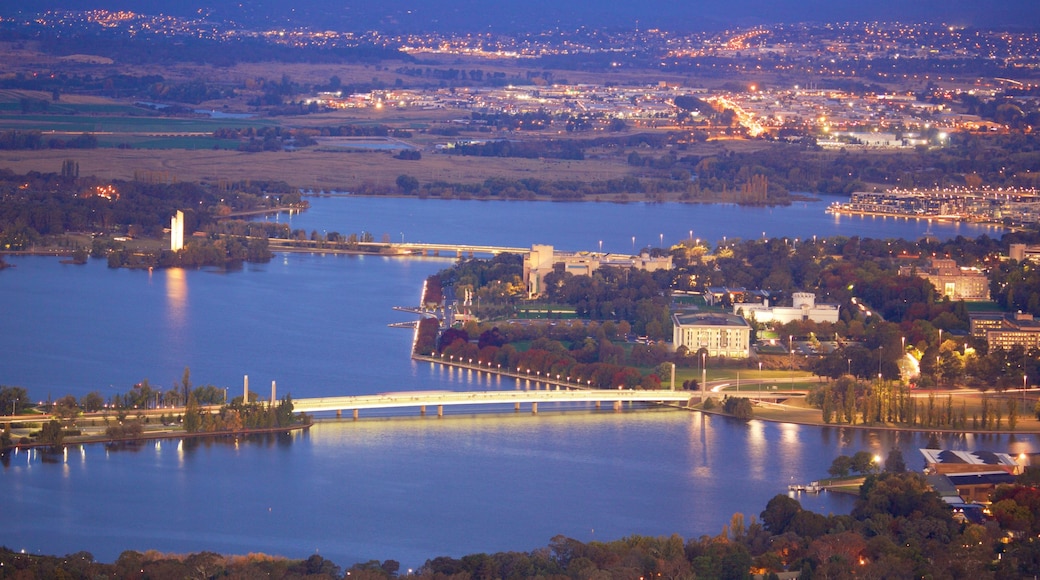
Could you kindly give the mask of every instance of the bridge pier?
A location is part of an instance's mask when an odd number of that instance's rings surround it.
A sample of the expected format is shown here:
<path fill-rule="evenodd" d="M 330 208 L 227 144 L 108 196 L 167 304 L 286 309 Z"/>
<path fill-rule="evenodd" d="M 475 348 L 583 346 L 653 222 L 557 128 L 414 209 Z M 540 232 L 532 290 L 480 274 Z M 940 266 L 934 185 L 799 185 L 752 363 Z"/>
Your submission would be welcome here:
<path fill-rule="evenodd" d="M 421 405 L 420 408 L 420 414 L 421 416 L 425 416 L 426 414 L 426 407 L 425 405 Z"/>
<path fill-rule="evenodd" d="M 532 405 L 532 414 L 537 414 L 538 404 L 537 402 L 533 402 Z"/>
<path fill-rule="evenodd" d="M 620 412 L 622 409 L 622 401 L 615 401 L 613 407 L 615 411 Z"/>
<path fill-rule="evenodd" d="M 595 401 L 594 405 L 596 410 L 600 410 L 601 408 L 601 401 Z"/>
<path fill-rule="evenodd" d="M 443 416 L 443 405 L 438 405 L 437 408 L 437 414 L 438 418 L 444 417 Z"/>
<path fill-rule="evenodd" d="M 337 419 L 342 418 L 342 410 L 336 410 L 336 417 Z"/>
<path fill-rule="evenodd" d="M 520 403 L 518 402 L 517 401 L 514 405 L 514 409 L 517 413 L 518 412 L 520 411 Z"/>
<path fill-rule="evenodd" d="M 358 409 L 354 409 L 353 412 L 353 419 L 356 420 L 359 418 L 359 411 Z"/>

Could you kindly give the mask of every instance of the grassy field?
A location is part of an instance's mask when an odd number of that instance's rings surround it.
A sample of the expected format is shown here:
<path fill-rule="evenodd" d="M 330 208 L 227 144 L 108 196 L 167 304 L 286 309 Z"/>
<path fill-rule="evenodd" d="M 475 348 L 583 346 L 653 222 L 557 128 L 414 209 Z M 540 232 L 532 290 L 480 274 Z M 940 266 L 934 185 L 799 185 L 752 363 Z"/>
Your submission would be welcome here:
<path fill-rule="evenodd" d="M 30 171 L 59 172 L 65 159 L 79 162 L 81 175 L 93 175 L 103 179 L 131 179 L 136 171 L 167 171 L 181 181 L 202 181 L 260 179 L 281 180 L 304 189 L 350 191 L 363 182 L 383 187 L 389 192 L 396 191 L 395 180 L 400 174 L 410 174 L 423 182 L 439 180 L 464 183 L 479 183 L 490 177 L 595 180 L 627 175 L 627 167 L 605 160 L 570 161 L 534 159 L 458 157 L 431 153 L 416 161 L 399 160 L 386 152 L 332 152 L 307 150 L 252 153 L 233 151 L 211 151 L 212 145 L 203 141 L 207 150 L 160 149 L 0 151 L 0 166 L 21 174 Z"/>

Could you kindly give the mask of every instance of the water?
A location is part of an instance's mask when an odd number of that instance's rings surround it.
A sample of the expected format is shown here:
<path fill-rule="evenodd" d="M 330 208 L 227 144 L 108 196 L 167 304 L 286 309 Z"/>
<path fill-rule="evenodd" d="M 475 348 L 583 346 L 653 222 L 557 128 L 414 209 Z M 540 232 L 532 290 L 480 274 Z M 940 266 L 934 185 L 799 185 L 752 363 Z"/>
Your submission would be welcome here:
<path fill-rule="evenodd" d="M 991 226 L 887 217 L 836 216 L 824 213 L 828 202 L 799 202 L 785 208 L 743 207 L 735 205 L 566 202 L 389 199 L 342 197 L 310 197 L 311 210 L 288 218 L 284 215 L 269 219 L 289 222 L 292 228 L 309 232 L 372 233 L 377 240 L 437 243 L 463 243 L 515 247 L 548 244 L 566 251 L 601 250 L 629 254 L 645 247 L 667 246 L 692 237 L 714 244 L 735 239 L 787 238 L 804 240 L 819 236 L 919 239 L 927 234 L 944 240 L 961 235 L 972 238 L 985 234 L 999 238 L 1003 230 Z"/>
<path fill-rule="evenodd" d="M 757 516 L 771 496 L 824 475 L 833 457 L 862 450 L 883 454 L 898 445 L 910 466 L 920 467 L 924 436 L 738 421 L 671 410 L 624 412 L 581 410 L 560 413 L 543 404 L 537 417 L 528 413 L 323 422 L 305 434 L 231 442 L 147 442 L 135 450 L 109 450 L 99 445 L 70 448 L 64 456 L 22 451 L 6 458 L 0 470 L 0 495 L 5 496 L 0 544 L 16 549 L 61 554 L 85 549 L 110 562 L 123 550 L 265 552 L 299 558 L 318 552 L 344 566 L 372 559 L 398 559 L 407 569 L 435 556 L 539 548 L 559 533 L 583 540 L 611 540 L 633 534 L 698 536 L 718 533 L 735 511 Z M 510 389 L 513 381 L 409 361 L 410 331 L 387 327 L 387 323 L 411 319 L 391 306 L 417 304 L 423 278 L 451 264 L 450 259 L 280 255 L 274 261 L 231 272 L 109 270 L 101 260 L 74 267 L 50 258 L 8 258 L 16 267 L 0 274 L 0 384 L 24 386 L 35 397 L 124 392 L 142 378 L 168 389 L 190 366 L 195 385 L 211 383 L 238 394 L 247 373 L 251 388 L 267 396 L 271 381 L 296 397 L 427 389 Z M 841 220 L 800 208 L 745 211 L 735 207 L 497 203 L 322 198 L 309 213 L 293 217 L 294 227 L 348 231 L 402 231 L 424 241 L 461 241 L 517 245 L 545 242 L 576 250 L 601 237 L 622 252 L 633 223 L 646 230 L 699 211 L 705 232 L 727 231 L 720 222 L 731 211 L 740 218 L 732 231 L 776 227 L 775 235 L 806 236 L 832 226 L 845 236 L 870 221 Z M 948 447 L 1036 452 L 1036 437 L 964 436 L 946 438 Z M 846 496 L 802 496 L 806 506 L 822 512 L 847 513 L 852 503 Z M 909 225 L 891 220 L 867 228 L 876 237 L 891 237 Z M 957 235 L 958 229 L 933 226 L 935 236 Z"/>

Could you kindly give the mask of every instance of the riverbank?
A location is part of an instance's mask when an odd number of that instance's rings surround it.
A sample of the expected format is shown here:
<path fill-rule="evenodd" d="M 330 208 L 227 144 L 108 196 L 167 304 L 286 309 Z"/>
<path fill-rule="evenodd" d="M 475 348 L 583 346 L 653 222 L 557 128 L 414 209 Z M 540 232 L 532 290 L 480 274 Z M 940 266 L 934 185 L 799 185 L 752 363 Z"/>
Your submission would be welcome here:
<path fill-rule="evenodd" d="M 296 431 L 307 430 L 312 426 L 314 422 L 308 422 L 286 427 L 278 427 L 247 429 L 241 429 L 230 431 L 199 432 L 189 433 L 181 429 L 166 429 L 149 431 L 130 437 L 114 437 L 102 435 L 67 436 L 58 447 L 65 447 L 73 445 L 96 444 L 131 444 L 154 440 L 223 438 L 230 437 L 236 438 L 254 435 L 289 433 Z M 0 448 L 0 453 L 5 453 L 11 451 L 56 447 L 49 443 L 31 442 L 29 443 L 15 443 L 8 447 Z"/>
<path fill-rule="evenodd" d="M 829 423 L 822 420 L 820 410 L 809 406 L 800 398 L 796 404 L 762 401 L 755 401 L 753 419 L 774 422 L 819 427 L 834 427 L 864 430 L 881 430 L 897 432 L 938 433 L 948 434 L 967 433 L 1012 435 L 1017 434 L 1023 435 L 1040 434 L 1040 420 L 1033 413 L 1023 413 L 1024 409 L 1020 409 L 1015 428 L 984 429 L 941 427 L 926 427 L 880 423 L 865 424 Z M 435 357 L 413 354 L 412 359 L 456 368 L 476 371 L 521 380 L 526 380 L 567 389 L 584 389 L 583 385 L 563 380 L 554 380 L 546 376 L 534 377 L 501 369 L 445 360 Z M 669 405 L 677 408 L 721 416 L 730 416 L 719 409 L 704 409 L 701 402 L 695 405 Z M 958 403 L 970 397 L 977 397 L 981 393 L 967 392 L 952 396 L 955 408 L 959 408 Z M 717 403 L 727 394 L 724 390 L 711 394 Z M 1025 399 L 1023 406 L 1031 412 L 1033 400 Z M 701 391 L 690 391 L 691 399 L 700 397 Z M 1001 400 L 1008 398 L 1002 395 Z"/>

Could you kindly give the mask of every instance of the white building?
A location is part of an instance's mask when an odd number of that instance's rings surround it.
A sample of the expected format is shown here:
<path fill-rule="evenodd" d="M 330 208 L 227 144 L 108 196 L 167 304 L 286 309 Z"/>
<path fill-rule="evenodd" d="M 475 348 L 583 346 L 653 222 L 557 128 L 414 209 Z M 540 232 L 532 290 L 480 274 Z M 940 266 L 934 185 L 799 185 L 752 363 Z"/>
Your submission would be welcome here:
<path fill-rule="evenodd" d="M 744 318 L 732 314 L 711 312 L 696 312 L 688 313 L 678 312 L 673 314 L 673 348 L 685 346 L 691 354 L 704 349 L 710 357 L 745 358 L 750 357 L 750 339 L 751 327 Z"/>
<path fill-rule="evenodd" d="M 182 211 L 178 210 L 171 220 L 171 250 L 175 252 L 181 250 L 184 245 L 184 215 Z"/>
<path fill-rule="evenodd" d="M 559 265 L 563 272 L 579 275 L 589 276 L 600 267 L 635 268 L 640 270 L 653 271 L 672 268 L 672 256 L 652 257 L 646 253 L 636 256 L 588 252 L 566 253 L 554 251 L 554 247 L 550 245 L 533 245 L 531 251 L 525 255 L 523 260 L 524 278 L 530 297 L 544 293 L 544 277 L 555 271 Z"/>
<path fill-rule="evenodd" d="M 792 307 L 769 306 L 768 301 L 761 304 L 749 303 L 733 304 L 734 314 L 753 319 L 760 323 L 773 322 L 781 324 L 797 321 L 834 322 L 839 321 L 839 306 L 834 304 L 815 304 L 816 297 L 814 293 L 800 292 L 792 294 Z"/>

